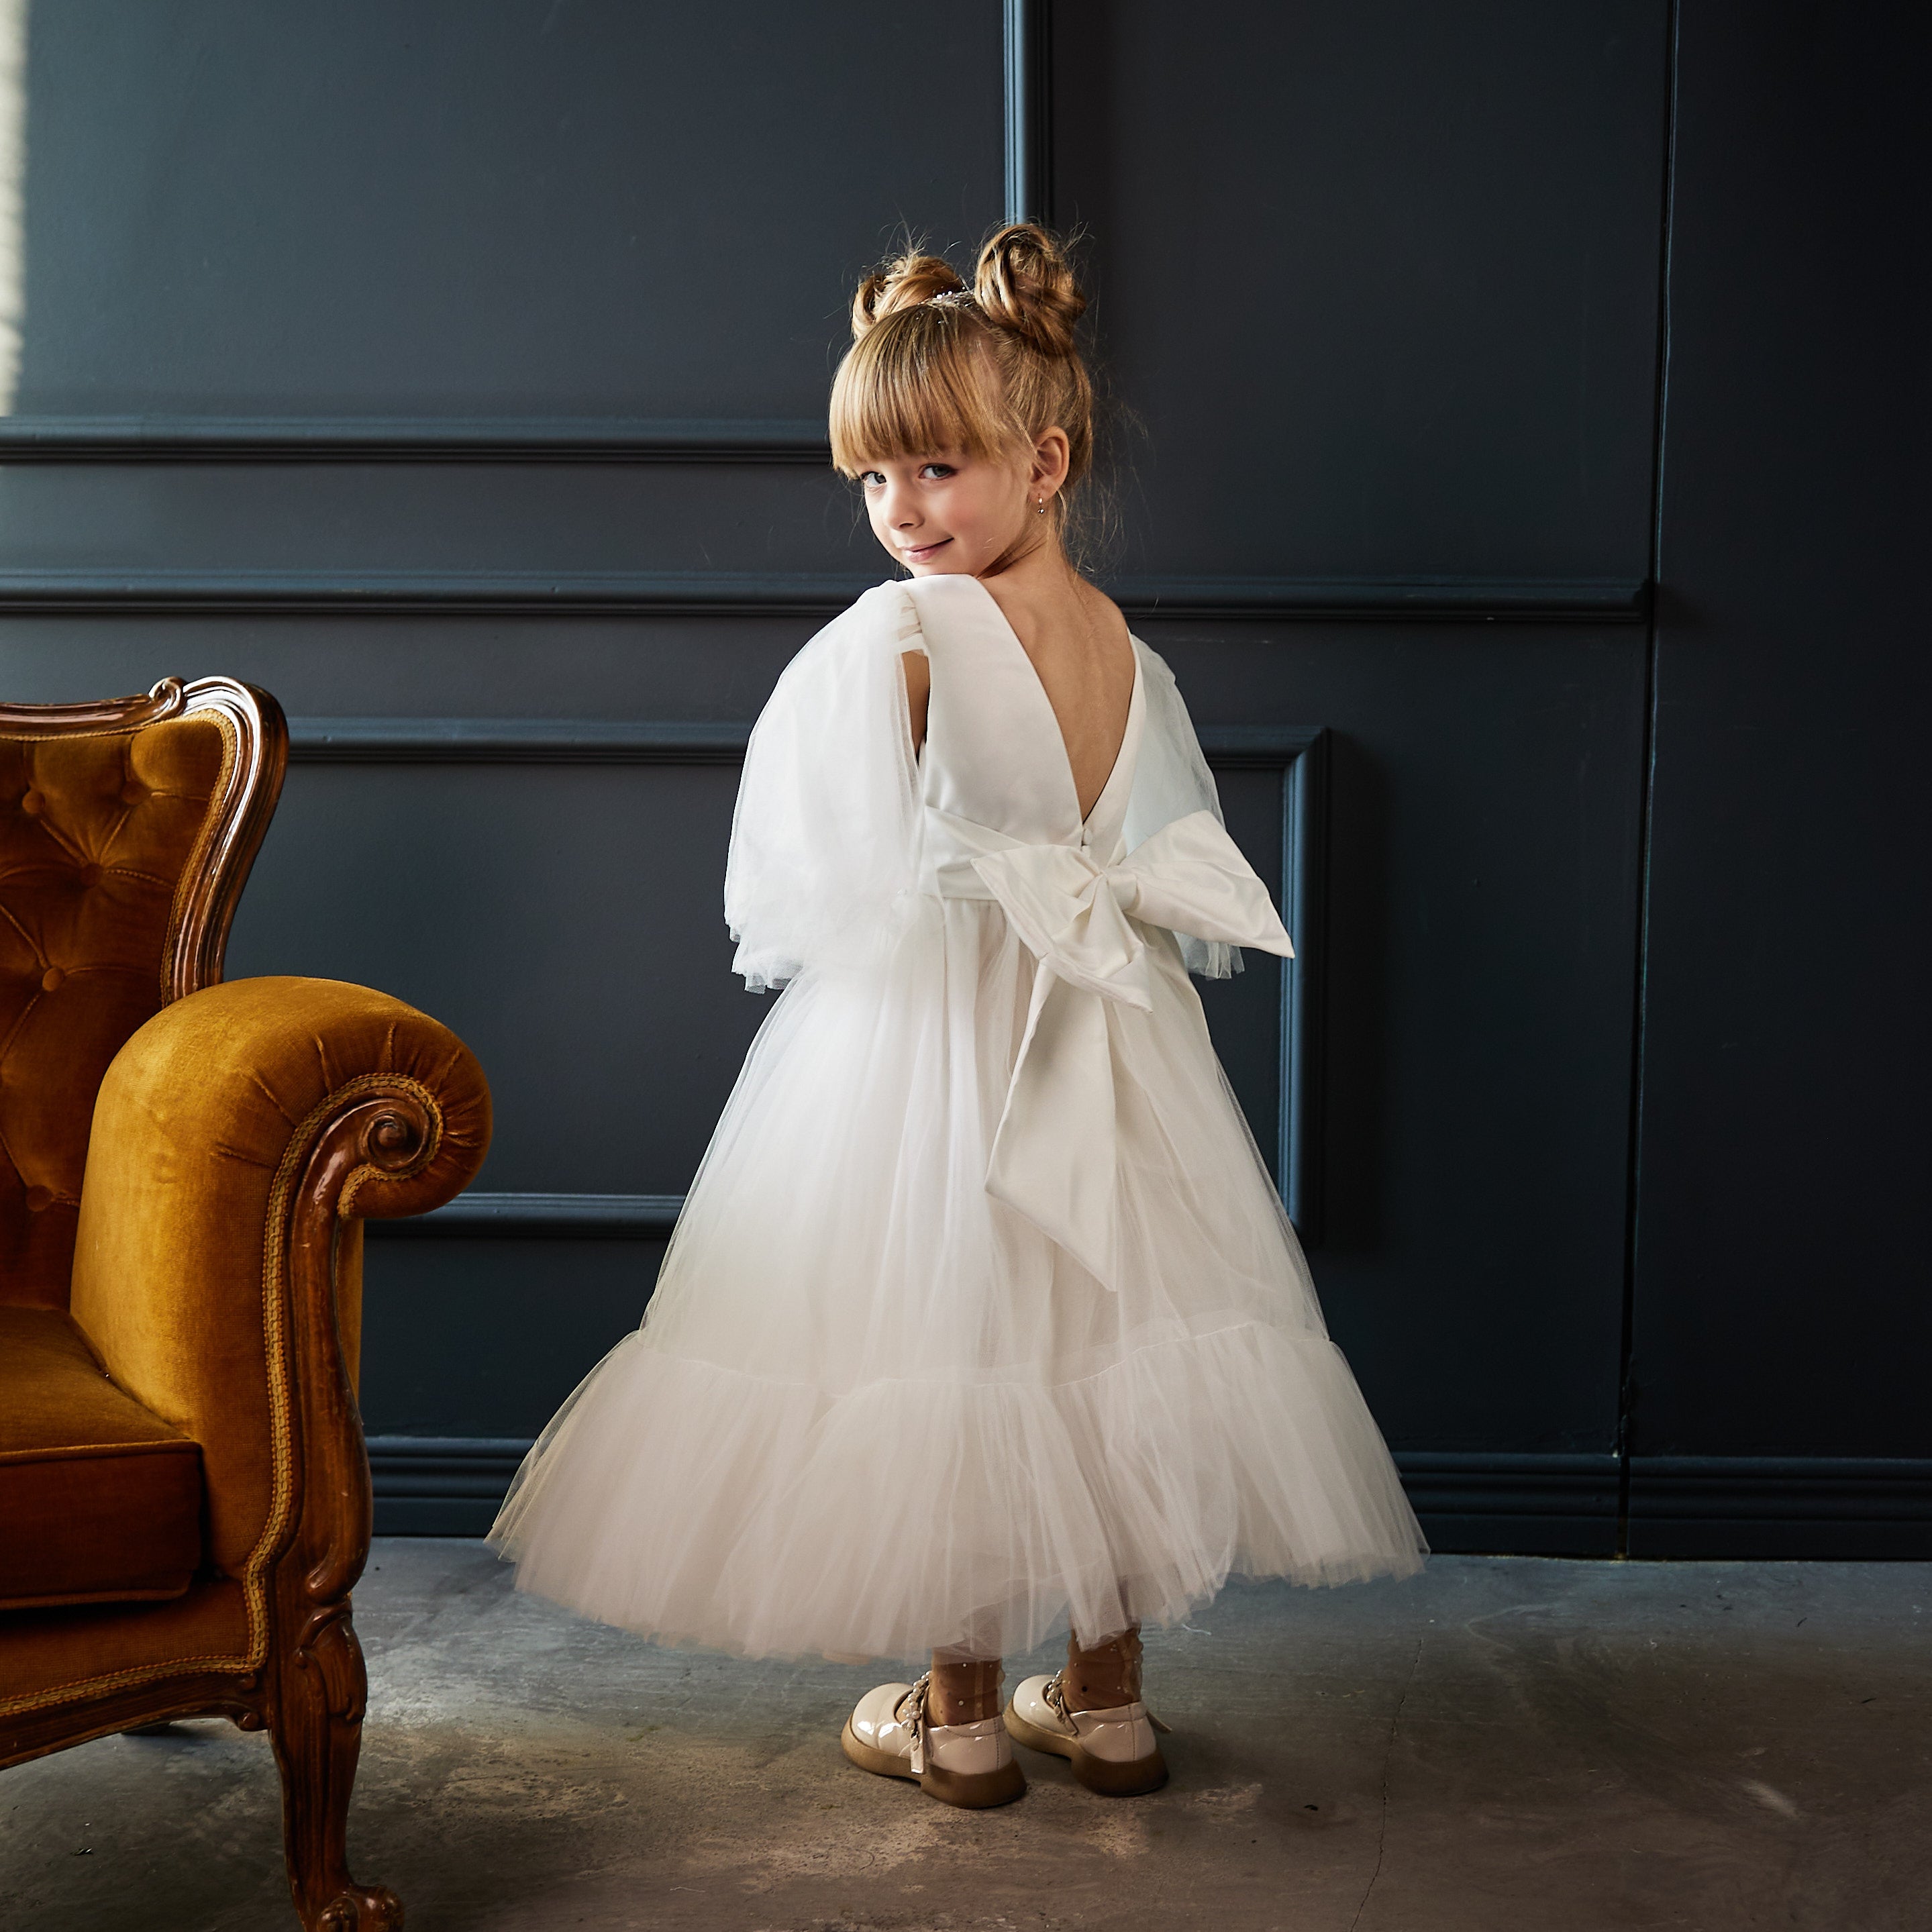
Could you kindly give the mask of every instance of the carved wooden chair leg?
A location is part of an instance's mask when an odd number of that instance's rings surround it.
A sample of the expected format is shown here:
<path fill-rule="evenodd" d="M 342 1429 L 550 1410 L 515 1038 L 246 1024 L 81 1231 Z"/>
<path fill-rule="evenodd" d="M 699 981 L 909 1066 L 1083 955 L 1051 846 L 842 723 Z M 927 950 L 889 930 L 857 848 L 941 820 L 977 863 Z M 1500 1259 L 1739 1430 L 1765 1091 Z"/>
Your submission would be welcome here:
<path fill-rule="evenodd" d="M 367 1690 L 366 1669 L 346 1600 L 316 1610 L 292 1651 L 281 1660 L 272 1735 L 283 1783 L 286 1858 L 295 1904 L 307 1932 L 399 1932 L 404 1918 L 400 1900 L 386 1887 L 360 1885 L 349 1874 L 346 1852 L 346 1816 L 357 1766 Z"/>

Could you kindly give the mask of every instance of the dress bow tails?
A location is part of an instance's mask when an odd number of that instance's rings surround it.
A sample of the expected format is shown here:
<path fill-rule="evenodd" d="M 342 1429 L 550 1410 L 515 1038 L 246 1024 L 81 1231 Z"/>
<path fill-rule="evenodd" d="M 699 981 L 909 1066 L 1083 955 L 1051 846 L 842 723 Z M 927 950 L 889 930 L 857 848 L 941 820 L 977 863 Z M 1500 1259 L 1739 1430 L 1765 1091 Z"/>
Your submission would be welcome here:
<path fill-rule="evenodd" d="M 1214 814 L 1202 810 L 1173 821 L 1114 865 L 1100 865 L 1087 848 L 1025 843 L 940 813 L 960 855 L 936 868 L 936 884 L 945 896 L 992 898 L 1002 907 L 1016 936 L 1038 961 L 1027 1023 L 988 1165 L 986 1190 L 1034 1223 L 1110 1288 L 1117 1286 L 1118 1078 L 1105 1001 L 1150 1010 L 1152 1001 L 1142 925 L 1292 956 L 1292 946 L 1264 886 Z"/>

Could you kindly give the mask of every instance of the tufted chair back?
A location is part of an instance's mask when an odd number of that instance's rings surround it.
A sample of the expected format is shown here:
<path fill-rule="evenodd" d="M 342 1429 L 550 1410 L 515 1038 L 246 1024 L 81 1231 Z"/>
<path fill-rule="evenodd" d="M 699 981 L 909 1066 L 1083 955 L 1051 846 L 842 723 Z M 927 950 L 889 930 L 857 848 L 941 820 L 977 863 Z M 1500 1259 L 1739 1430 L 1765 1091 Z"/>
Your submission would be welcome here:
<path fill-rule="evenodd" d="M 76 706 L 0 706 L 0 1304 L 67 1305 L 81 1185 L 97 1092 L 110 1063 L 131 1034 L 166 1003 L 220 980 L 228 928 L 247 872 L 275 806 L 286 761 L 286 728 L 274 698 L 227 679 L 164 680 L 146 697 Z"/>

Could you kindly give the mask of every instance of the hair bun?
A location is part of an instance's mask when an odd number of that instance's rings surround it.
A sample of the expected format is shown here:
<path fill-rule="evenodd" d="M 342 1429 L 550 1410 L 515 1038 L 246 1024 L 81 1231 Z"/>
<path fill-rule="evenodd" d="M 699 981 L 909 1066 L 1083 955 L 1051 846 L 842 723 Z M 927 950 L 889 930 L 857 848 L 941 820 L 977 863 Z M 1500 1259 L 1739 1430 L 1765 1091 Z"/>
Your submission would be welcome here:
<path fill-rule="evenodd" d="M 862 280 L 854 298 L 850 321 L 854 339 L 862 337 L 878 322 L 893 312 L 928 302 L 936 295 L 963 292 L 966 286 L 952 265 L 938 256 L 911 251 L 882 266 Z"/>
<path fill-rule="evenodd" d="M 1045 230 L 1030 223 L 1009 226 L 996 232 L 982 248 L 974 274 L 974 296 L 976 304 L 990 323 L 1013 332 L 1043 355 L 1063 358 L 1076 354 L 1075 326 L 1087 304 L 1064 251 Z"/>

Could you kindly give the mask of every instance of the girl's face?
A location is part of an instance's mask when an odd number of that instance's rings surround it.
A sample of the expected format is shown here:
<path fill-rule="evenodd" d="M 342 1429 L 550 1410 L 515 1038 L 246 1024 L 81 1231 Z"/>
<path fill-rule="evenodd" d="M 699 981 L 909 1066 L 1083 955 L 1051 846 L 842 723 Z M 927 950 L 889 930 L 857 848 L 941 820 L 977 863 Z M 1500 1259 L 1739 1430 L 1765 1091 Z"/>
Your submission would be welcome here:
<path fill-rule="evenodd" d="M 1017 464 L 995 463 L 955 450 L 914 457 L 880 459 L 860 474 L 872 531 L 889 553 L 915 574 L 980 574 L 1012 547 L 1022 534 L 1032 508 L 1026 497 L 1027 472 Z"/>
<path fill-rule="evenodd" d="M 1004 461 L 991 460 L 956 450 L 875 460 L 860 474 L 872 530 L 887 551 L 914 574 L 981 574 L 1036 526 L 1046 526 L 1037 506 L 1049 502 L 1065 478 L 1066 451 L 1064 433 L 1050 430 L 1038 447 Z"/>

